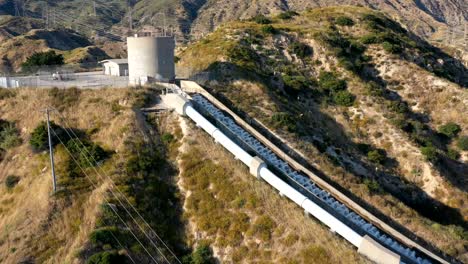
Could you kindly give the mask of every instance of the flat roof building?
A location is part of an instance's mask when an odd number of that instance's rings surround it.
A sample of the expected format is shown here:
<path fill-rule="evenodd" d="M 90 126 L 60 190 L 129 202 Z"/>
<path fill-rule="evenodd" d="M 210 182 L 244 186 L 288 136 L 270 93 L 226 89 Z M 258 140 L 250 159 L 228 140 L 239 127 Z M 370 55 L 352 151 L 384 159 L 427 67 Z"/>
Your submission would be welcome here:
<path fill-rule="evenodd" d="M 107 59 L 109 60 L 104 60 L 100 62 L 103 65 L 104 69 L 104 73 L 105 75 L 116 76 L 127 76 L 129 75 L 129 71 L 128 60 L 126 59 Z"/>

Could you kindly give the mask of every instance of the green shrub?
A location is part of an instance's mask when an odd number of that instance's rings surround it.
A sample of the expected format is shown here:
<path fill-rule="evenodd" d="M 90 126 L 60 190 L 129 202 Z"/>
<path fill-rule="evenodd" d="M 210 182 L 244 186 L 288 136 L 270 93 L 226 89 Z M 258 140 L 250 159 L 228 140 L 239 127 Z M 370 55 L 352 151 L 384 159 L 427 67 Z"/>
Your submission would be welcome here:
<path fill-rule="evenodd" d="M 15 95 L 15 94 L 12 90 L 3 88 L 0 88 L 0 100 L 2 100 L 16 96 Z"/>
<path fill-rule="evenodd" d="M 328 92 L 336 92 L 344 90 L 347 88 L 347 84 L 345 80 L 343 80 L 339 79 L 335 73 L 330 72 L 322 71 L 319 76 L 319 79 L 318 84 L 321 89 Z"/>
<path fill-rule="evenodd" d="M 439 127 L 439 133 L 440 133 L 448 137 L 449 138 L 453 138 L 457 136 L 461 131 L 461 127 L 458 124 L 451 122 L 448 123 Z"/>
<path fill-rule="evenodd" d="M 377 36 L 374 34 L 369 34 L 367 35 L 363 35 L 365 36 L 361 37 L 360 41 L 364 44 L 375 44 L 379 42 Z"/>
<path fill-rule="evenodd" d="M 161 141 L 166 144 L 168 144 L 174 141 L 175 139 L 174 135 L 171 135 L 173 134 L 166 132 L 168 133 L 164 133 L 161 137 Z"/>
<path fill-rule="evenodd" d="M 460 153 L 457 151 L 453 149 L 448 149 L 447 154 L 447 155 L 450 159 L 457 160 L 460 158 Z"/>
<path fill-rule="evenodd" d="M 386 41 L 382 43 L 382 45 L 383 49 L 388 52 L 393 54 L 397 54 L 402 52 L 402 48 L 397 44 L 393 44 L 387 41 Z"/>
<path fill-rule="evenodd" d="M 156 170 L 161 165 L 163 160 L 159 152 L 154 151 L 147 148 L 140 149 L 138 155 L 133 155 L 127 159 L 126 168 L 127 173 L 130 175 L 141 173 L 147 175 Z"/>
<path fill-rule="evenodd" d="M 463 136 L 458 140 L 457 144 L 458 148 L 464 151 L 468 151 L 468 136 Z"/>
<path fill-rule="evenodd" d="M 208 243 L 202 242 L 196 249 L 192 254 L 190 261 L 190 264 L 210 264 L 215 263 L 213 256 L 212 251 Z"/>
<path fill-rule="evenodd" d="M 384 95 L 384 89 L 382 89 L 382 87 L 375 82 L 373 81 L 371 81 L 366 84 L 367 93 L 372 96 L 376 96 L 380 97 Z"/>
<path fill-rule="evenodd" d="M 264 25 L 263 27 L 262 25 L 261 31 L 266 34 L 276 34 L 277 32 L 277 30 L 271 25 Z"/>
<path fill-rule="evenodd" d="M 370 193 L 375 194 L 381 193 L 382 191 L 382 190 L 379 183 L 375 180 L 365 179 L 363 182 L 366 186 Z"/>
<path fill-rule="evenodd" d="M 253 70 L 253 71 L 257 70 L 256 65 L 257 60 L 258 61 L 259 57 L 255 51 L 250 48 L 243 45 L 237 45 L 232 48 L 228 50 L 228 55 L 230 59 L 231 57 L 232 62 L 243 68 L 247 70 Z"/>
<path fill-rule="evenodd" d="M 253 18 L 253 19 L 256 23 L 261 24 L 270 24 L 273 22 L 270 19 L 263 15 L 258 15 Z"/>
<path fill-rule="evenodd" d="M 86 264 L 123 264 L 127 263 L 127 257 L 123 255 L 119 255 L 117 252 L 113 251 L 107 251 L 103 252 L 100 252 L 93 255 L 86 261 Z"/>
<path fill-rule="evenodd" d="M 268 241 L 271 237 L 273 230 L 276 226 L 276 224 L 273 219 L 272 219 L 268 216 L 263 215 L 263 216 L 258 217 L 255 221 L 252 226 L 252 233 L 256 235 L 261 239 L 264 241 Z"/>
<path fill-rule="evenodd" d="M 427 145 L 429 146 L 421 147 L 420 149 L 421 153 L 425 156 L 426 159 L 431 162 L 436 162 L 438 159 L 438 153 L 436 149 L 436 148 L 431 145 Z"/>
<path fill-rule="evenodd" d="M 384 163 L 386 159 L 386 155 L 385 155 L 384 151 L 380 150 L 372 150 L 367 153 L 367 155 L 368 159 L 372 162 L 376 164 L 382 164 Z"/>
<path fill-rule="evenodd" d="M 285 85 L 286 91 L 287 92 L 292 95 L 296 95 L 299 92 L 304 91 L 309 88 L 314 84 L 314 81 L 308 80 L 303 76 L 299 75 L 295 76 L 284 75 L 282 78 Z"/>
<path fill-rule="evenodd" d="M 401 101 L 397 100 L 398 101 L 389 101 L 387 104 L 387 106 L 391 111 L 402 114 L 407 113 L 410 111 L 408 106 L 406 102 Z"/>
<path fill-rule="evenodd" d="M 339 91 L 334 94 L 333 99 L 336 104 L 339 105 L 348 107 L 352 106 L 355 100 L 355 96 L 349 92 L 345 90 L 341 91 Z"/>
<path fill-rule="evenodd" d="M 286 112 L 277 112 L 279 113 L 274 113 L 271 118 L 276 128 L 287 128 L 288 131 L 292 132 L 296 130 L 297 126 L 295 118 L 290 114 Z"/>
<path fill-rule="evenodd" d="M 113 246 L 114 245 L 118 245 L 118 243 L 115 238 L 116 237 L 120 237 L 120 233 L 117 227 L 105 227 L 93 231 L 89 236 L 90 242 L 94 244 L 95 245 L 109 245 Z"/>
<path fill-rule="evenodd" d="M 6 189 L 11 189 L 15 187 L 20 180 L 20 178 L 18 176 L 10 175 L 8 177 L 7 175 L 5 182 L 5 186 L 8 188 Z"/>
<path fill-rule="evenodd" d="M 380 18 L 373 14 L 365 14 L 363 17 L 363 19 L 366 23 L 367 27 L 372 30 L 376 30 L 380 27 L 385 25 L 384 21 Z"/>
<path fill-rule="evenodd" d="M 71 139 L 65 144 L 78 163 L 83 168 L 96 166 L 100 162 L 104 160 L 108 157 L 108 153 L 104 149 L 98 145 L 88 141 L 84 140 L 75 139 Z"/>
<path fill-rule="evenodd" d="M 31 134 L 29 142 L 30 145 L 34 151 L 43 151 L 48 149 L 48 136 L 47 123 L 43 120 L 33 131 Z M 65 137 L 64 135 L 65 133 L 63 129 L 52 121 L 51 120 L 50 125 L 52 130 L 54 130 L 57 135 L 58 135 L 63 141 Z M 52 132 L 51 131 L 51 135 L 52 147 L 61 142 L 56 138 L 56 137 L 54 133 Z"/>
<path fill-rule="evenodd" d="M 352 26 L 354 25 L 354 21 L 350 18 L 346 16 L 340 16 L 335 19 L 335 23 L 338 25 L 343 26 Z"/>
<path fill-rule="evenodd" d="M 285 20 L 293 18 L 295 16 L 300 15 L 297 12 L 293 11 L 285 11 L 287 12 L 280 13 L 278 16 L 279 19 L 281 19 Z"/>
<path fill-rule="evenodd" d="M 4 150 L 17 146 L 22 143 L 21 142 L 21 138 L 19 136 L 19 131 L 18 131 L 13 123 L 5 122 L 7 121 L 0 120 L 0 149 L 4 149 Z"/>
<path fill-rule="evenodd" d="M 59 54 L 56 54 L 56 52 L 52 50 L 44 52 L 39 52 L 35 53 L 26 59 L 26 61 L 22 63 L 22 66 L 23 70 L 27 71 L 32 68 L 36 66 L 55 65 L 63 65 L 64 63 L 64 59 L 63 55 Z"/>
<path fill-rule="evenodd" d="M 289 46 L 289 50 L 298 56 L 302 58 L 304 58 L 311 55 L 313 52 L 311 47 L 303 43 L 299 42 L 294 42 Z"/>

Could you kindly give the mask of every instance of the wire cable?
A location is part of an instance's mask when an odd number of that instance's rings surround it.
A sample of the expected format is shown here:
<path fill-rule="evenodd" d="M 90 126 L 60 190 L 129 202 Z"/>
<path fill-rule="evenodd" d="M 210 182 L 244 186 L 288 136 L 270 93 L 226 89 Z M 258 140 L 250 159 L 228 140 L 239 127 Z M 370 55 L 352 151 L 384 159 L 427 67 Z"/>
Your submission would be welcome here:
<path fill-rule="evenodd" d="M 112 179 L 99 167 L 102 172 L 115 188 L 120 195 L 124 197 L 124 198 L 133 210 L 141 219 L 156 237 L 165 247 L 180 264 L 181 262 L 157 233 L 148 223 L 141 215 L 121 191 L 117 187 Z M 57 111 L 55 112 L 59 114 L 59 118 L 69 127 L 64 129 L 67 134 L 70 138 L 76 139 L 74 142 L 78 141 L 81 145 L 81 147 L 77 146 L 81 153 L 86 152 L 87 155 L 84 155 L 89 164 L 93 164 L 88 157 L 88 156 L 92 158 L 95 165 L 97 162 L 87 150 L 83 143 L 69 126 L 68 122 L 65 122 L 65 117 Z M 146 233 L 143 228 L 139 225 L 132 215 L 123 204 L 121 200 L 111 191 L 114 195 L 121 205 L 138 226 L 140 229 L 147 237 L 153 245 L 164 258 L 168 263 L 170 263 L 166 256 L 162 253 L 157 245 L 153 241 Z M 102 178 L 104 178 L 100 172 L 93 166 L 94 171 Z M 72 135 L 67 131 L 71 131 Z"/>
<path fill-rule="evenodd" d="M 78 162 L 71 152 L 61 139 L 57 134 L 54 129 L 50 129 L 54 134 L 56 138 L 58 138 L 60 142 L 64 147 L 67 152 L 88 179 L 91 182 L 95 189 L 97 189 L 97 185 L 92 181 L 90 176 L 89 176 Z M 112 206 L 110 206 L 111 210 L 115 213 L 123 224 L 127 227 L 130 232 L 143 248 L 155 263 L 159 264 L 156 260 L 147 249 L 133 232 L 129 226 Z M 106 203 L 111 204 L 108 199 L 104 196 L 104 201 L 105 199 Z"/>

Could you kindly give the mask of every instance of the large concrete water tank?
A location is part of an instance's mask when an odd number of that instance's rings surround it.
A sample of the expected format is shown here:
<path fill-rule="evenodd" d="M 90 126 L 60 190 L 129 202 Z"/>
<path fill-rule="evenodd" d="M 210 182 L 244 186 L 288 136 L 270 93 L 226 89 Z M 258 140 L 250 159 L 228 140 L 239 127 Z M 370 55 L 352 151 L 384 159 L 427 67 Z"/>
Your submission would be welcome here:
<path fill-rule="evenodd" d="M 175 78 L 175 64 L 174 59 L 175 41 L 173 37 L 163 36 L 153 37 L 155 36 L 146 36 L 140 37 L 127 37 L 128 55 L 129 79 L 130 85 L 143 85 L 153 80 L 168 82 Z"/>

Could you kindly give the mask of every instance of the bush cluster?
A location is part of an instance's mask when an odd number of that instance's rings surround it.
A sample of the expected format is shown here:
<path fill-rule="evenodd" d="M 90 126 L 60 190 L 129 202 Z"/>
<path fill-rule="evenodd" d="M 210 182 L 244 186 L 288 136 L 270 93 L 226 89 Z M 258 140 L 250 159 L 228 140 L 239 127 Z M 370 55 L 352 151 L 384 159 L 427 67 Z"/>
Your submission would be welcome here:
<path fill-rule="evenodd" d="M 338 78 L 337 74 L 332 72 L 322 71 L 319 76 L 318 81 L 319 86 L 322 90 L 322 91 L 330 93 L 331 92 L 336 92 L 340 91 L 345 90 L 347 89 L 347 85 L 346 81 Z"/>
<path fill-rule="evenodd" d="M 253 19 L 256 23 L 261 24 L 271 24 L 272 22 L 269 18 L 263 15 L 258 15 L 253 18 Z"/>
<path fill-rule="evenodd" d="M 335 19 L 335 23 L 338 25 L 343 26 L 352 26 L 354 25 L 354 21 L 350 18 L 346 16 L 340 16 Z"/>
<path fill-rule="evenodd" d="M 183 258 L 182 261 L 183 264 L 211 264 L 216 263 L 211 249 L 209 244 L 205 242 L 202 241 L 197 247 L 193 253 Z"/>
<path fill-rule="evenodd" d="M 246 70 L 250 70 L 254 71 L 258 69 L 256 69 L 257 61 L 259 60 L 259 56 L 258 55 L 255 51 L 250 48 L 243 45 L 237 45 L 230 49 L 229 48 L 228 55 L 229 57 L 232 61 L 234 63 L 238 66 L 245 69 Z"/>
<path fill-rule="evenodd" d="M 437 150 L 434 146 L 430 145 L 419 148 L 422 154 L 423 154 L 428 161 L 433 162 L 433 163 L 438 161 L 439 156 Z"/>
<path fill-rule="evenodd" d="M 43 151 L 48 149 L 48 135 L 47 122 L 43 121 L 32 131 L 29 142 L 30 145 L 34 151 Z M 60 126 L 56 125 L 52 120 L 50 123 L 51 130 L 52 130 L 56 133 L 51 132 L 51 138 L 52 146 L 56 146 L 60 142 L 56 135 L 62 139 L 67 137 L 65 135 L 66 133 Z"/>
<path fill-rule="evenodd" d="M 349 107 L 353 105 L 355 100 L 355 96 L 348 91 L 346 90 L 342 90 L 344 91 L 339 91 L 335 93 L 334 92 L 333 99 L 334 101 L 337 105 Z"/>
<path fill-rule="evenodd" d="M 75 138 L 70 140 L 65 144 L 69 150 L 75 161 L 76 160 L 80 167 L 84 168 L 96 166 L 100 162 L 104 160 L 108 157 L 108 153 L 104 149 L 98 145 L 92 142 L 85 140 L 80 140 Z"/>
<path fill-rule="evenodd" d="M 251 232 L 262 240 L 266 241 L 270 240 L 272 232 L 276 226 L 276 224 L 273 219 L 272 219 L 268 216 L 263 215 L 257 218 L 252 226 L 251 230 L 249 231 Z"/>
<path fill-rule="evenodd" d="M 290 132 L 294 132 L 297 128 L 297 122 L 295 118 L 290 114 L 286 112 L 277 112 L 279 113 L 274 113 L 271 118 L 274 126 L 277 128 L 285 128 Z"/>
<path fill-rule="evenodd" d="M 15 92 L 14 92 L 11 90 L 4 88 L 0 88 L 0 100 L 2 100 L 13 97 L 15 96 Z"/>
<path fill-rule="evenodd" d="M 439 127 L 439 133 L 440 133 L 449 138 L 453 138 L 457 136 L 461 131 L 461 127 L 458 124 L 451 122 L 448 123 L 443 125 Z"/>
<path fill-rule="evenodd" d="M 6 150 L 13 147 L 17 146 L 21 144 L 21 139 L 19 135 L 19 132 L 16 127 L 14 123 L 8 122 L 1 119 L 0 120 L 0 149 Z"/>
<path fill-rule="evenodd" d="M 339 78 L 336 73 L 330 72 L 322 71 L 319 76 L 318 84 L 323 93 L 331 97 L 335 104 L 348 107 L 353 105 L 355 100 L 355 96 L 345 89 L 347 89 L 347 85 L 346 81 Z"/>
<path fill-rule="evenodd" d="M 386 153 L 382 150 L 372 150 L 367 153 L 367 155 L 368 159 L 372 162 L 378 164 L 382 164 L 385 162 L 386 158 Z"/>
<path fill-rule="evenodd" d="M 63 65 L 64 63 L 64 59 L 63 55 L 59 54 L 52 50 L 44 52 L 39 52 L 35 53 L 26 59 L 26 61 L 22 63 L 22 70 L 24 71 L 28 71 L 34 68 L 35 67 L 40 66 Z"/>
<path fill-rule="evenodd" d="M 289 47 L 289 50 L 301 58 L 305 58 L 308 56 L 312 55 L 313 51 L 311 47 L 301 42 L 300 42 L 294 41 L 296 42 L 291 43 Z"/>
<path fill-rule="evenodd" d="M 291 11 L 287 11 L 279 14 L 278 17 L 280 19 L 287 20 L 293 18 L 295 16 L 299 15 L 297 12 L 293 11 L 289 10 Z"/>
<path fill-rule="evenodd" d="M 364 184 L 367 188 L 370 193 L 375 194 L 381 193 L 383 191 L 380 185 L 376 180 L 366 179 L 363 182 Z"/>
<path fill-rule="evenodd" d="M 304 91 L 309 88 L 314 84 L 314 82 L 301 75 L 295 75 L 293 76 L 285 75 L 282 77 L 285 85 L 285 89 L 288 94 L 293 95 L 297 95 L 298 92 Z"/>
<path fill-rule="evenodd" d="M 7 189 L 11 189 L 15 187 L 20 180 L 21 179 L 17 176 L 13 175 L 8 175 L 10 176 L 7 176 L 5 181 L 5 185 Z"/>
<path fill-rule="evenodd" d="M 121 255 L 119 254 L 115 251 L 103 251 L 105 252 L 100 252 L 93 255 L 86 261 L 86 264 L 123 264 L 127 263 L 127 258 L 125 255 Z"/>
<path fill-rule="evenodd" d="M 383 49 L 388 52 L 393 54 L 397 54 L 401 53 L 402 49 L 402 47 L 398 44 L 391 43 L 387 41 L 386 41 L 382 43 L 382 45 Z"/>
<path fill-rule="evenodd" d="M 270 34 L 272 35 L 277 33 L 277 32 L 276 28 L 271 25 L 264 25 L 263 27 L 262 25 L 261 31 L 265 34 Z"/>
<path fill-rule="evenodd" d="M 458 140 L 457 145 L 460 149 L 464 151 L 468 151 L 468 136 L 463 136 Z"/>
<path fill-rule="evenodd" d="M 363 55 L 366 47 L 357 40 L 343 36 L 340 32 L 333 28 L 332 28 L 324 32 L 318 33 L 317 38 L 332 48 L 333 52 L 335 53 L 338 58 L 340 66 L 341 66 L 348 70 L 358 73 L 360 72 L 369 59 L 368 57 Z"/>

